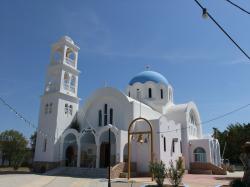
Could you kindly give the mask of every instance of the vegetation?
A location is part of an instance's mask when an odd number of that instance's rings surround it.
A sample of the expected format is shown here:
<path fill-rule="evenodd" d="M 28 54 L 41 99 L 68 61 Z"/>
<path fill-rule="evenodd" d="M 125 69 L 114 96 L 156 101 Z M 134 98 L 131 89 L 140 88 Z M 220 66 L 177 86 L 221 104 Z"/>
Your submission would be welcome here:
<path fill-rule="evenodd" d="M 159 162 L 151 162 L 149 165 L 150 172 L 152 173 L 154 178 L 156 182 L 159 187 L 162 187 L 163 185 L 164 180 L 167 174 L 167 170 L 165 164 L 161 161 Z"/>
<path fill-rule="evenodd" d="M 238 124 L 232 124 L 227 127 L 226 130 L 222 131 L 222 132 L 217 129 L 218 128 L 213 128 L 214 130 L 213 136 L 218 139 L 220 144 L 221 152 L 223 154 L 224 147 L 225 147 L 225 151 L 223 157 L 223 158 L 228 159 L 229 159 L 231 163 L 238 164 L 236 163 L 241 163 L 239 157 L 242 152 L 242 146 L 246 143 L 244 142 L 250 141 L 250 135 L 249 137 L 250 131 L 250 123 L 246 124 L 242 124 L 236 123 Z"/>
<path fill-rule="evenodd" d="M 176 160 L 176 164 L 175 167 L 172 161 L 170 163 L 170 168 L 168 169 L 167 176 L 168 177 L 170 182 L 174 187 L 178 187 L 182 182 L 182 178 L 183 178 L 185 172 L 183 160 L 180 156 L 178 160 Z"/>
<path fill-rule="evenodd" d="M 162 187 L 164 182 L 165 177 L 167 176 L 170 182 L 174 187 L 178 187 L 182 182 L 182 179 L 184 175 L 185 171 L 183 163 L 183 159 L 180 157 L 177 161 L 176 159 L 176 163 L 175 167 L 174 164 L 171 160 L 170 164 L 170 168 L 167 169 L 165 165 L 162 161 L 158 162 L 154 162 L 149 164 L 150 171 L 153 175 L 154 178 L 156 182 L 159 187 Z"/>
<path fill-rule="evenodd" d="M 23 135 L 17 131 L 13 130 L 7 130 L 1 133 L 0 134 L 0 149 L 2 153 L 2 165 L 6 159 L 7 160 L 9 161 L 9 166 L 11 166 L 15 169 L 18 169 L 22 163 L 26 155 L 27 151 L 27 146 L 28 142 L 27 141 Z"/>
<path fill-rule="evenodd" d="M 34 157 L 36 142 L 37 134 L 36 130 L 30 137 L 30 144 L 31 148 L 32 158 Z"/>
<path fill-rule="evenodd" d="M 242 183 L 241 179 L 235 179 L 230 182 L 230 187 L 247 187 L 247 186 L 243 181 Z"/>

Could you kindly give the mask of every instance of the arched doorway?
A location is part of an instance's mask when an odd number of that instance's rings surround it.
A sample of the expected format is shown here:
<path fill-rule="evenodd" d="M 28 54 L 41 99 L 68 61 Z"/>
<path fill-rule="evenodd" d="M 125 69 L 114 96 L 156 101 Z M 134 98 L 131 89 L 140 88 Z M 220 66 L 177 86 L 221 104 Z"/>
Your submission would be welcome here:
<path fill-rule="evenodd" d="M 63 154 L 65 162 L 65 166 L 70 167 L 76 167 L 77 165 L 77 142 L 76 138 L 74 134 L 68 134 L 64 139 L 63 150 L 64 148 Z"/>
<path fill-rule="evenodd" d="M 80 140 L 81 144 L 80 142 L 81 148 L 81 152 L 80 167 L 94 168 L 96 165 L 96 147 L 95 136 L 90 132 L 88 132 L 82 136 Z"/>
<path fill-rule="evenodd" d="M 194 161 L 197 162 L 207 162 L 206 159 L 206 151 L 201 147 L 199 147 L 195 149 L 193 155 L 194 153 Z"/>
<path fill-rule="evenodd" d="M 106 130 L 100 137 L 100 168 L 104 168 L 108 167 L 109 151 L 108 130 L 107 132 Z M 110 162 L 111 166 L 114 166 L 116 163 L 116 139 L 115 135 L 111 130 L 110 134 L 111 140 L 111 149 Z"/>

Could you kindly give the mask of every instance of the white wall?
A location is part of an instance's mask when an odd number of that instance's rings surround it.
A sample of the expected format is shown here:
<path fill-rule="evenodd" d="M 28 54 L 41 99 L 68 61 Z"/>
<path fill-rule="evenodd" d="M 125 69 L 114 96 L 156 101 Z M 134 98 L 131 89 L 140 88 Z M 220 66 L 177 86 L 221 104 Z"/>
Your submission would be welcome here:
<path fill-rule="evenodd" d="M 181 148 L 181 130 L 180 132 L 181 125 L 179 124 L 177 124 L 173 121 L 168 121 L 166 117 L 164 116 L 163 115 L 160 119 L 159 128 L 159 136 L 160 154 L 160 160 L 161 160 L 167 165 L 165 166 L 169 166 L 169 162 L 172 160 L 173 162 L 179 158 L 181 155 L 182 157 Z M 164 136 L 166 140 L 166 151 L 164 151 Z M 174 143 L 173 144 L 173 139 L 178 139 L 178 141 Z M 175 147 L 175 151 L 173 153 L 173 146 Z"/>

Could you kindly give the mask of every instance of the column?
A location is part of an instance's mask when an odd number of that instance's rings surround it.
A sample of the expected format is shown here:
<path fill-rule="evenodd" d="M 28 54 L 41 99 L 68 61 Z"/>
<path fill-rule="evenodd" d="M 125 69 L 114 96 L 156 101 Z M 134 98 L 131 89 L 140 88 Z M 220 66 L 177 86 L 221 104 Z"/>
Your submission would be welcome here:
<path fill-rule="evenodd" d="M 80 167 L 81 151 L 80 141 L 78 144 L 77 157 L 77 167 Z"/>
<path fill-rule="evenodd" d="M 100 166 L 100 146 L 98 143 L 96 146 L 97 151 L 96 149 L 96 168 L 99 168 Z"/>

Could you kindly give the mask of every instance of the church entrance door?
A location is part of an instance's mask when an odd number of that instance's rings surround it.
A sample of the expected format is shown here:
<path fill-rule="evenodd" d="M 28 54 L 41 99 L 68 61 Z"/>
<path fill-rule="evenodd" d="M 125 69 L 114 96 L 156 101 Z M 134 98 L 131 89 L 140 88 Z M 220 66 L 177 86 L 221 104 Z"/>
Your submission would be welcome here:
<path fill-rule="evenodd" d="M 73 146 L 68 146 L 66 150 L 66 156 L 65 154 L 66 158 L 66 163 L 65 163 L 67 167 L 75 167 L 76 165 L 76 151 Z"/>
<path fill-rule="evenodd" d="M 109 144 L 105 142 L 106 143 L 102 143 L 100 149 L 100 166 L 101 168 L 105 168 L 108 167 L 109 148 Z"/>

